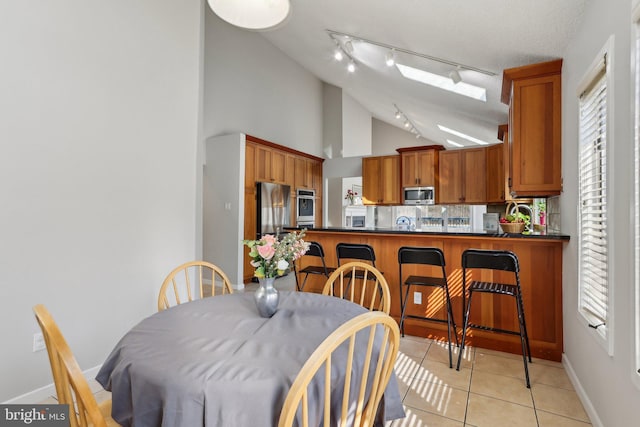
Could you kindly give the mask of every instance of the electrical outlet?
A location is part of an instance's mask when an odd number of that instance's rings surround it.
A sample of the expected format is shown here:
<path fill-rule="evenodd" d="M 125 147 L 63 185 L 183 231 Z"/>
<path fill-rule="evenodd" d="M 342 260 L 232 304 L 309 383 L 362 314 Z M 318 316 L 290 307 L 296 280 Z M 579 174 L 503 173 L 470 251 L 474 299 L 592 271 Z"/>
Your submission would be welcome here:
<path fill-rule="evenodd" d="M 35 333 L 33 336 L 33 352 L 36 352 L 41 351 L 46 349 L 46 344 L 42 333 Z"/>
<path fill-rule="evenodd" d="M 418 304 L 418 305 L 422 303 L 422 296 L 421 292 L 414 292 L 414 304 Z"/>

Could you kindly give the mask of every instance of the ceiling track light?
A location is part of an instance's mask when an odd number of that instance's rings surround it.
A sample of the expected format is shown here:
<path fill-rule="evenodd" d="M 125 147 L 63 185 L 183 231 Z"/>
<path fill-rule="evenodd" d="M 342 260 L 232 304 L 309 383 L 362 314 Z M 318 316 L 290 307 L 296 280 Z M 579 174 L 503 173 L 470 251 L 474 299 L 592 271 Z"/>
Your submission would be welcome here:
<path fill-rule="evenodd" d="M 454 82 L 452 83 L 457 84 L 461 82 L 463 80 L 462 79 L 458 70 L 459 70 L 460 67 L 457 67 L 457 68 L 453 70 L 449 73 L 449 78 Z"/>
<path fill-rule="evenodd" d="M 392 67 L 395 63 L 395 51 L 394 49 L 390 49 L 387 53 L 385 57 L 385 62 L 388 67 Z"/>
<path fill-rule="evenodd" d="M 467 65 L 446 59 L 413 51 L 388 44 L 368 39 L 347 33 L 345 33 L 329 29 L 325 29 L 327 33 L 332 40 L 336 40 L 336 36 L 349 39 L 345 44 L 345 48 L 348 43 L 353 49 L 352 41 L 358 41 L 385 48 L 391 51 L 404 53 L 410 55 L 456 67 L 456 71 L 461 70 L 468 70 L 491 76 L 496 76 L 497 73 L 479 68 Z M 351 51 L 348 56 L 351 57 Z"/>
<path fill-rule="evenodd" d="M 351 54 L 353 51 L 353 47 L 350 40 L 342 44 L 340 40 L 330 35 L 336 46 L 336 49 L 334 53 L 334 59 L 338 61 L 342 61 L 345 57 L 348 58 L 347 70 L 350 74 L 356 71 L 356 60 Z"/>
<path fill-rule="evenodd" d="M 395 117 L 399 120 L 404 120 L 403 126 L 407 129 L 413 134 L 415 134 L 416 139 L 419 139 L 423 137 L 419 130 L 409 118 L 406 114 L 404 114 L 400 108 L 395 104 L 393 104 L 396 110 Z"/>

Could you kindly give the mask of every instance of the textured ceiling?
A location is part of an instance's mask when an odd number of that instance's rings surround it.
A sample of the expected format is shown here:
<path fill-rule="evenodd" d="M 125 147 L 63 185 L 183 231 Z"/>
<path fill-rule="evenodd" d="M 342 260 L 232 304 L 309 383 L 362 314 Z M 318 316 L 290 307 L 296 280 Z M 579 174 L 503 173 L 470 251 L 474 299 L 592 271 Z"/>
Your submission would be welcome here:
<path fill-rule="evenodd" d="M 395 117 L 395 103 L 408 116 L 423 136 L 432 142 L 451 148 L 446 142 L 446 137 L 468 146 L 475 144 L 439 131 L 437 123 L 492 143 L 497 142 L 497 126 L 507 121 L 507 106 L 499 102 L 503 69 L 560 58 L 580 22 L 586 0 L 295 0 L 291 0 L 292 12 L 285 24 L 274 30 L 262 33 L 264 37 L 321 80 L 341 88 L 371 112 L 374 117 L 398 127 L 403 126 Z M 386 49 L 353 41 L 353 55 L 358 65 L 355 73 L 347 73 L 344 61 L 340 63 L 333 59 L 334 44 L 327 34 L 326 29 L 347 33 L 386 44 L 494 72 L 493 77 L 466 70 L 460 71 L 463 81 L 487 88 L 487 102 L 482 102 L 404 79 L 395 67 L 387 67 L 384 63 Z M 399 62 L 446 76 L 452 68 L 436 62 L 398 53 L 397 58 Z M 424 145 L 431 142 L 420 140 L 416 145 Z"/>

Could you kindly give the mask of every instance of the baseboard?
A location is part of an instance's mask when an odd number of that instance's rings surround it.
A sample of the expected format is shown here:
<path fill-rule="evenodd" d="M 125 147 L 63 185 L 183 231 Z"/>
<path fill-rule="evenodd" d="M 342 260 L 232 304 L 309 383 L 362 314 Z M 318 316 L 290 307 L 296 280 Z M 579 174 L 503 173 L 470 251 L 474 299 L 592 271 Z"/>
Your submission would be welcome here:
<path fill-rule="evenodd" d="M 1 403 L 6 404 L 36 404 L 56 395 L 55 387 L 53 383 L 16 397 Z M 93 368 L 83 371 L 84 376 L 90 384 L 94 380 L 102 365 L 100 365 Z"/>
<path fill-rule="evenodd" d="M 604 427 L 594 407 L 579 380 L 566 354 L 563 355 L 562 363 L 569 378 L 585 410 L 591 421 L 592 426 L 597 427 Z"/>

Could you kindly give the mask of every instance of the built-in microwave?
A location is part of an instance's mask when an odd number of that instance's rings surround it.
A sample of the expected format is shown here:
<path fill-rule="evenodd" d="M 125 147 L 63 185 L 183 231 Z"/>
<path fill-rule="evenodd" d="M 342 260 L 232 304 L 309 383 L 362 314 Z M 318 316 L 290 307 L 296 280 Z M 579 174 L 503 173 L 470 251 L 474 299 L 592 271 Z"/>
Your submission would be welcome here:
<path fill-rule="evenodd" d="M 403 200 L 405 205 L 430 205 L 435 204 L 435 187 L 403 187 Z"/>
<path fill-rule="evenodd" d="M 296 225 L 299 227 L 315 223 L 315 190 L 310 190 L 298 189 L 296 192 Z"/>

